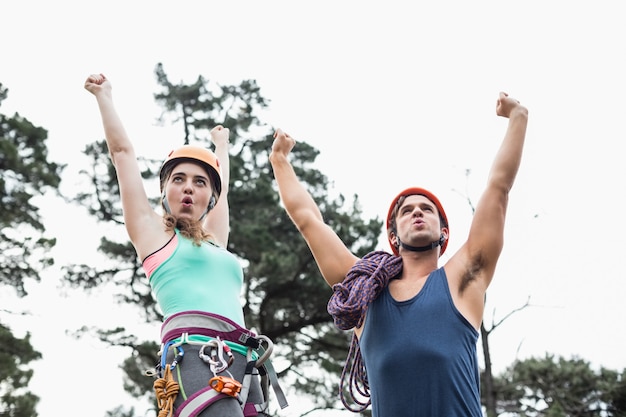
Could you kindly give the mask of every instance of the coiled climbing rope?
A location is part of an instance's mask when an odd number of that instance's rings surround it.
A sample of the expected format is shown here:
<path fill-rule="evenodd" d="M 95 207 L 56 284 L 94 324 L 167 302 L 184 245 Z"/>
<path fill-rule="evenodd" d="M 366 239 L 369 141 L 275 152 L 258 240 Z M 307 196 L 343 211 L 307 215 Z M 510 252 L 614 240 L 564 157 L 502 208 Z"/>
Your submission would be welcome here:
<path fill-rule="evenodd" d="M 343 281 L 333 286 L 333 294 L 328 302 L 327 310 L 332 317 L 336 326 L 343 331 L 362 326 L 369 305 L 380 293 L 391 279 L 399 275 L 403 268 L 402 258 L 383 251 L 375 251 L 368 254 L 356 263 L 348 273 Z M 347 409 L 353 412 L 360 412 L 366 409 L 371 402 L 369 392 L 369 386 L 365 366 L 362 360 L 359 344 L 355 334 L 353 334 L 349 352 L 340 379 L 340 397 L 343 404 Z M 359 396 L 367 398 L 366 401 L 359 400 Z M 344 387 L 347 379 L 349 387 Z M 355 408 L 349 402 L 356 404 Z M 346 398 L 348 394 L 350 398 Z"/>
<path fill-rule="evenodd" d="M 158 417 L 171 417 L 173 413 L 173 408 L 179 389 L 179 384 L 173 379 L 171 371 L 171 366 L 167 365 L 164 369 L 163 377 L 157 379 L 153 385 L 156 394 L 159 410 Z"/>

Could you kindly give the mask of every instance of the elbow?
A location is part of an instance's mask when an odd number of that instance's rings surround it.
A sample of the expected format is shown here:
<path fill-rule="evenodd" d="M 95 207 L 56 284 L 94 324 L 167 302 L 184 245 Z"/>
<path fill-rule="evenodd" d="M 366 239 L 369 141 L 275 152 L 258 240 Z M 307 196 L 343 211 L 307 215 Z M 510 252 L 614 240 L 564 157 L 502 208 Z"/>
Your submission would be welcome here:
<path fill-rule="evenodd" d="M 513 187 L 517 171 L 517 168 L 513 170 L 496 170 L 492 171 L 489 177 L 488 182 L 488 188 L 493 190 L 504 196 L 508 196 Z"/>
<path fill-rule="evenodd" d="M 323 223 L 322 219 L 317 217 L 311 212 L 307 210 L 297 210 L 289 213 L 290 218 L 298 230 L 301 234 L 306 235 L 309 230 L 317 224 Z"/>
<path fill-rule="evenodd" d="M 122 160 L 129 159 L 135 159 L 135 156 L 133 148 L 119 146 L 117 147 L 109 147 L 109 156 L 114 166 L 118 167 L 118 163 Z"/>

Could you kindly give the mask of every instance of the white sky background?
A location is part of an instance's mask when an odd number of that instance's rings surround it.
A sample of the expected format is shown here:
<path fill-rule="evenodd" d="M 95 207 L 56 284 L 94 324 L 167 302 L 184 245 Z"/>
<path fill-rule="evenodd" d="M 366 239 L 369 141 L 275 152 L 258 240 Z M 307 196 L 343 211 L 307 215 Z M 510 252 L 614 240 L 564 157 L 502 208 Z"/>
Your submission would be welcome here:
<path fill-rule="evenodd" d="M 334 183 L 333 193 L 358 194 L 366 217 L 385 216 L 390 199 L 407 186 L 420 185 L 438 194 L 451 220 L 450 254 L 456 251 L 466 237 L 471 217 L 467 196 L 476 203 L 508 122 L 494 114 L 498 91 L 508 91 L 529 108 L 530 118 L 523 162 L 510 199 L 505 246 L 489 296 L 485 319 L 489 326 L 493 310 L 497 320 L 529 299 L 533 306 L 510 317 L 489 339 L 496 372 L 501 372 L 515 360 L 552 353 L 570 358 L 576 355 L 597 365 L 621 371 L 626 365 L 625 306 L 623 302 L 626 286 L 620 260 L 624 251 L 626 166 L 623 162 L 626 30 L 619 1 L 436 2 L 425 5 L 396 1 L 236 2 L 148 1 L 91 3 L 41 0 L 2 3 L 0 82 L 10 91 L 0 110 L 8 116 L 16 112 L 49 131 L 50 160 L 67 164 L 62 190 L 69 195 L 77 184 L 77 171 L 86 167 L 81 152 L 85 145 L 104 137 L 95 100 L 82 86 L 89 73 L 102 72 L 112 80 L 117 107 L 140 154 L 160 159 L 181 140 L 182 128 L 159 128 L 153 123 L 160 111 L 152 96 L 158 89 L 153 71 L 159 61 L 172 82 L 194 82 L 198 75 L 223 85 L 255 78 L 271 106 L 261 119 L 271 128 L 280 127 L 321 150 L 317 165 Z M 32 316 L 16 317 L 0 311 L 0 318 L 18 333 L 28 330 L 45 359 L 34 365 L 33 391 L 42 397 L 38 410 L 41 416 L 98 416 L 125 400 L 119 366 L 125 353 L 89 340 L 75 341 L 63 333 L 86 324 L 107 328 L 118 325 L 145 330 L 135 315 L 124 315 L 108 294 L 70 293 L 66 299 L 58 294 L 59 267 L 70 262 L 92 262 L 103 229 L 93 224 L 87 213 L 49 197 L 42 211 L 48 235 L 58 237 L 57 265 L 45 274 L 42 284 L 28 286 L 32 296 L 18 300 L 10 290 L 0 289 L 0 307 L 32 312 Z M 293 404 L 279 415 L 296 415 Z M 158 338 L 157 327 L 146 330 Z M 389 249 L 383 239 L 379 248 Z"/>

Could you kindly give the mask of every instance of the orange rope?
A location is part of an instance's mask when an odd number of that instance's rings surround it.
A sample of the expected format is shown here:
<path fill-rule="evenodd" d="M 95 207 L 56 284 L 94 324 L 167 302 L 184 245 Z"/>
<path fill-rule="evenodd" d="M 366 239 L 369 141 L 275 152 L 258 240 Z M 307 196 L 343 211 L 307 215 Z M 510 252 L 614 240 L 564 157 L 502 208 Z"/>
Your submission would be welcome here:
<path fill-rule="evenodd" d="M 156 380 L 153 385 L 156 394 L 159 410 L 158 417 L 172 417 L 173 409 L 174 402 L 179 391 L 179 384 L 173 379 L 170 365 L 166 365 L 163 377 Z"/>

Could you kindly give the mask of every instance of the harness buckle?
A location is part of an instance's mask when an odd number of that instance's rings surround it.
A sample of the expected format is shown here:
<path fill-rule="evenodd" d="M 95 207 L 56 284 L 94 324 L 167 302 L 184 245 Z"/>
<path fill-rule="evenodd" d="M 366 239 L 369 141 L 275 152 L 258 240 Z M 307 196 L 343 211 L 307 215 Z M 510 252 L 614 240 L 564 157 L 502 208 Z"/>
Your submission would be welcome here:
<path fill-rule="evenodd" d="M 232 397 L 237 397 L 242 388 L 242 384 L 238 381 L 232 378 L 225 376 L 215 376 L 209 380 L 209 384 L 212 388 L 221 393 L 228 395 Z"/>

